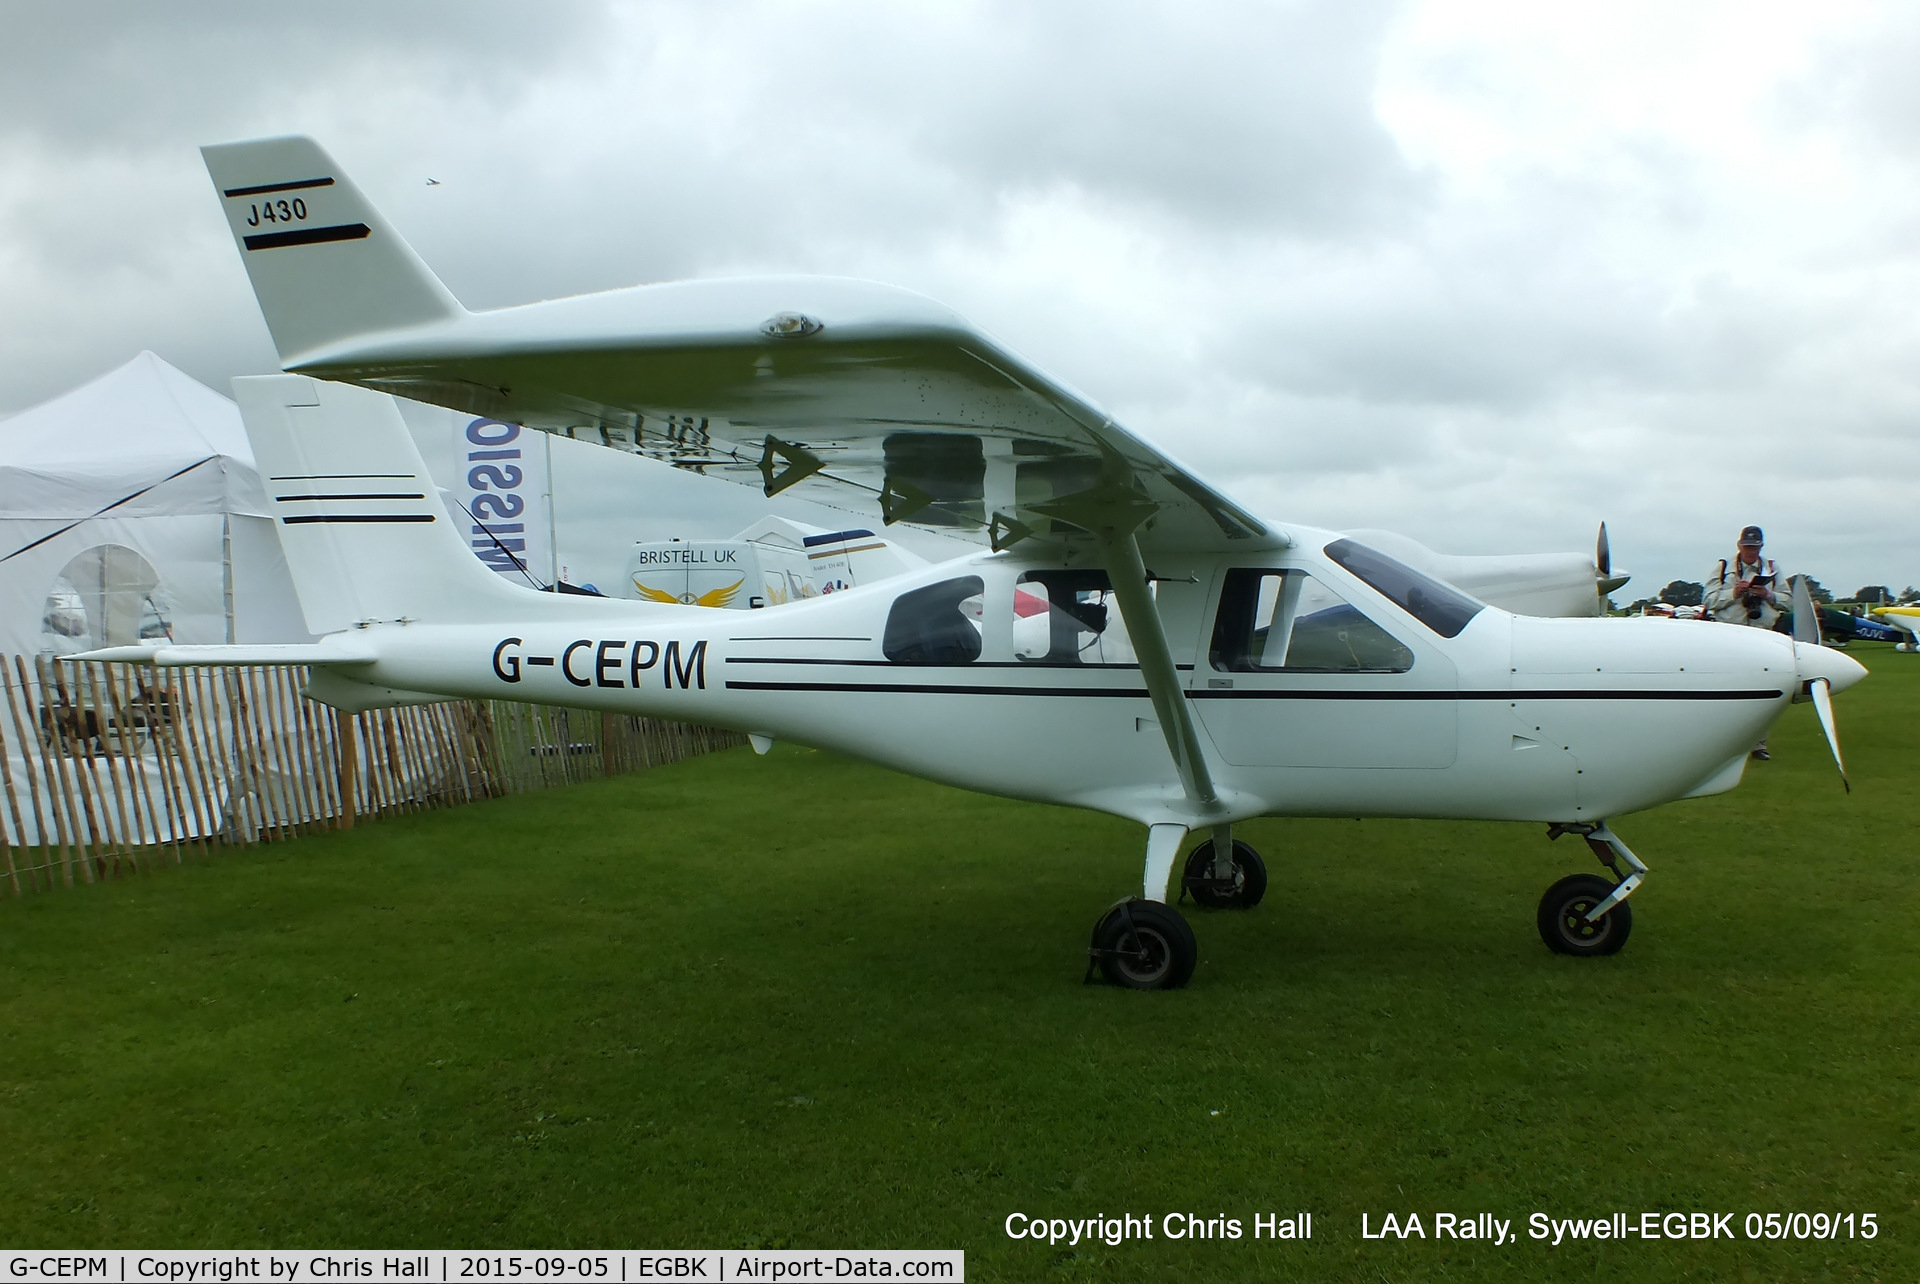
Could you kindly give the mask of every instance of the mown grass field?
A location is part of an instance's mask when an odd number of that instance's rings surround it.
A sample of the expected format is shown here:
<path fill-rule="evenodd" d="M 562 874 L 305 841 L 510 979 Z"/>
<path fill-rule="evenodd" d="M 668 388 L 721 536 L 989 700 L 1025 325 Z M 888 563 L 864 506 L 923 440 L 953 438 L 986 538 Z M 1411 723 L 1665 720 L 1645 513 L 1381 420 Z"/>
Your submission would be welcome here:
<path fill-rule="evenodd" d="M 1533 926 L 1536 898 L 1560 874 L 1598 867 L 1573 840 L 1548 845 L 1539 826 L 1274 820 L 1245 827 L 1274 871 L 1267 903 L 1249 915 L 1192 913 L 1203 957 L 1190 990 L 1148 995 L 1081 986 L 1085 937 L 1100 909 L 1138 884 L 1141 832 L 1103 817 L 977 797 L 798 748 L 728 753 L 624 779 L 465 808 L 208 860 L 154 876 L 0 904 L 0 1246 L 964 1247 L 972 1279 L 1914 1279 L 1920 1276 L 1920 1021 L 1915 765 L 1920 759 L 1920 657 L 1856 647 L 1876 674 L 1837 702 L 1856 792 L 1843 796 L 1809 707 L 1794 708 L 1739 791 L 1619 821 L 1652 870 L 1624 953 L 1587 962 L 1550 955 Z M 1583 1218 L 1613 1212 L 1876 1212 L 1875 1241 L 1541 1244 L 1523 1234 L 1530 1213 Z M 1313 1211 L 1314 1240 L 1045 1245 L 1007 1239 L 1005 1217 L 1188 1213 L 1237 1216 Z M 1360 1217 L 1441 1211 L 1510 1217 L 1521 1242 L 1362 1241 Z"/>

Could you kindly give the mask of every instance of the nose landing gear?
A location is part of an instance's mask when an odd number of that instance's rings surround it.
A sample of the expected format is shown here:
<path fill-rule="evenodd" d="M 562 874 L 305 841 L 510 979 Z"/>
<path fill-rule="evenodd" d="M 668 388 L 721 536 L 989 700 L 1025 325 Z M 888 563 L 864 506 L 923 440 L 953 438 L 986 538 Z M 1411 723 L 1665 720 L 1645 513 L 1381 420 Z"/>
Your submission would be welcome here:
<path fill-rule="evenodd" d="M 1579 957 L 1591 957 L 1617 952 L 1624 944 L 1631 930 L 1631 906 L 1620 902 L 1594 920 L 1587 916 L 1615 889 L 1606 879 L 1593 874 L 1575 874 L 1559 880 L 1549 889 L 1540 902 L 1537 921 L 1541 937 L 1548 947 L 1558 953 Z"/>
<path fill-rule="evenodd" d="M 1544 943 L 1555 952 L 1577 957 L 1593 957 L 1615 953 L 1625 944 L 1632 927 L 1632 912 L 1626 901 L 1647 875 L 1647 868 L 1604 823 L 1549 825 L 1550 841 L 1568 833 L 1579 834 L 1615 878 L 1614 884 L 1594 874 L 1572 875 L 1555 883 L 1541 899 L 1536 923 Z M 1629 871 L 1622 875 L 1622 863 Z"/>

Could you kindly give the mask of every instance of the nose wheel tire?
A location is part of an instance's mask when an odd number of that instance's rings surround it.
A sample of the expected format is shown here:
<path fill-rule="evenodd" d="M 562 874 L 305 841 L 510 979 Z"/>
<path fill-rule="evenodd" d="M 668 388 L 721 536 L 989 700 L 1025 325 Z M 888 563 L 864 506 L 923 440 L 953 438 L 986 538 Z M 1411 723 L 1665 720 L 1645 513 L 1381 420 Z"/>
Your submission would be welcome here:
<path fill-rule="evenodd" d="M 1264 897 L 1268 882 L 1267 870 L 1258 852 L 1248 844 L 1237 839 L 1232 842 L 1233 854 L 1230 876 L 1224 880 L 1216 879 L 1213 872 L 1215 846 L 1211 838 L 1199 844 L 1188 856 L 1183 872 L 1182 887 L 1202 907 L 1212 909 L 1250 909 L 1258 905 Z"/>
<path fill-rule="evenodd" d="M 1192 930 L 1178 912 L 1159 902 L 1135 899 L 1118 903 L 1101 919 L 1094 931 L 1089 955 L 1110 985 L 1139 990 L 1177 989 L 1186 985 L 1197 963 L 1197 946 Z"/>
<path fill-rule="evenodd" d="M 1540 902 L 1537 921 L 1541 938 L 1550 950 L 1579 958 L 1615 954 L 1626 942 L 1632 927 L 1632 906 L 1623 900 L 1598 919 L 1589 922 L 1585 915 L 1614 892 L 1614 884 L 1599 875 L 1577 874 L 1562 879 L 1550 887 Z"/>

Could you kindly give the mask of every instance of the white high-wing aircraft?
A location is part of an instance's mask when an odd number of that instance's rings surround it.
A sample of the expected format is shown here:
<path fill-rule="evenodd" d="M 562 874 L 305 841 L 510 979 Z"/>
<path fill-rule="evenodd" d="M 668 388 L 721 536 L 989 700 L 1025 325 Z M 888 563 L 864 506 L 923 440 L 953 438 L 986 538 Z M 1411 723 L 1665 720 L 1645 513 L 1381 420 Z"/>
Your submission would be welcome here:
<path fill-rule="evenodd" d="M 311 665 L 310 695 L 347 710 L 448 698 L 524 699 L 703 722 L 818 745 L 977 791 L 1104 810 L 1147 826 L 1144 888 L 1099 918 L 1089 961 L 1113 983 L 1143 989 L 1184 985 L 1196 962 L 1194 934 L 1167 900 L 1175 859 L 1191 830 L 1209 833 L 1185 862 L 1180 887 L 1204 907 L 1251 909 L 1266 892 L 1265 864 L 1233 827 L 1269 814 L 1529 820 L 1581 836 L 1614 877 L 1578 873 L 1554 883 L 1540 903 L 1539 932 L 1554 951 L 1593 956 L 1620 949 L 1645 869 L 1606 818 L 1735 786 L 1753 743 L 1794 699 L 1814 698 L 1832 737 L 1829 695 L 1865 673 L 1847 656 L 1757 629 L 1511 615 L 1350 536 L 1256 518 L 940 305 L 902 289 L 833 278 L 758 278 L 654 285 L 476 313 L 463 309 L 311 139 L 285 138 L 210 147 L 204 154 L 287 374 L 234 381 L 310 629 L 322 640 L 299 647 L 144 646 L 92 654 L 159 665 L 282 662 Z M 753 613 L 536 593 L 483 569 L 443 508 L 389 393 L 624 446 L 686 467 L 980 538 L 980 552 L 871 585 Z M 1046 628 L 1034 627 L 1032 599 L 1045 598 Z"/>

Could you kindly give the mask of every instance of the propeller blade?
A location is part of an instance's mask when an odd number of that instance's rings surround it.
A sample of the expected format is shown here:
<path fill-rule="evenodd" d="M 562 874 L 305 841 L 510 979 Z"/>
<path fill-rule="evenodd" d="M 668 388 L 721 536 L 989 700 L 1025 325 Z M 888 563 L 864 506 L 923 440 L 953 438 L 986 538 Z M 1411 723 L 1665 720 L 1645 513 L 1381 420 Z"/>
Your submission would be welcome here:
<path fill-rule="evenodd" d="M 1615 570 L 1611 561 L 1610 541 L 1607 526 L 1603 520 L 1599 528 L 1594 557 L 1596 592 L 1601 599 L 1606 599 L 1609 595 L 1623 586 L 1632 578 L 1629 572 Z"/>
<path fill-rule="evenodd" d="M 1819 619 L 1804 576 L 1795 576 L 1793 580 L 1792 601 L 1794 641 L 1820 645 L 1822 641 Z"/>
<path fill-rule="evenodd" d="M 1846 791 L 1850 794 L 1850 786 L 1838 742 L 1831 696 L 1830 683 L 1827 678 L 1816 678 L 1809 683 L 1809 692 L 1815 705 L 1816 711 L 1838 768 Z"/>

